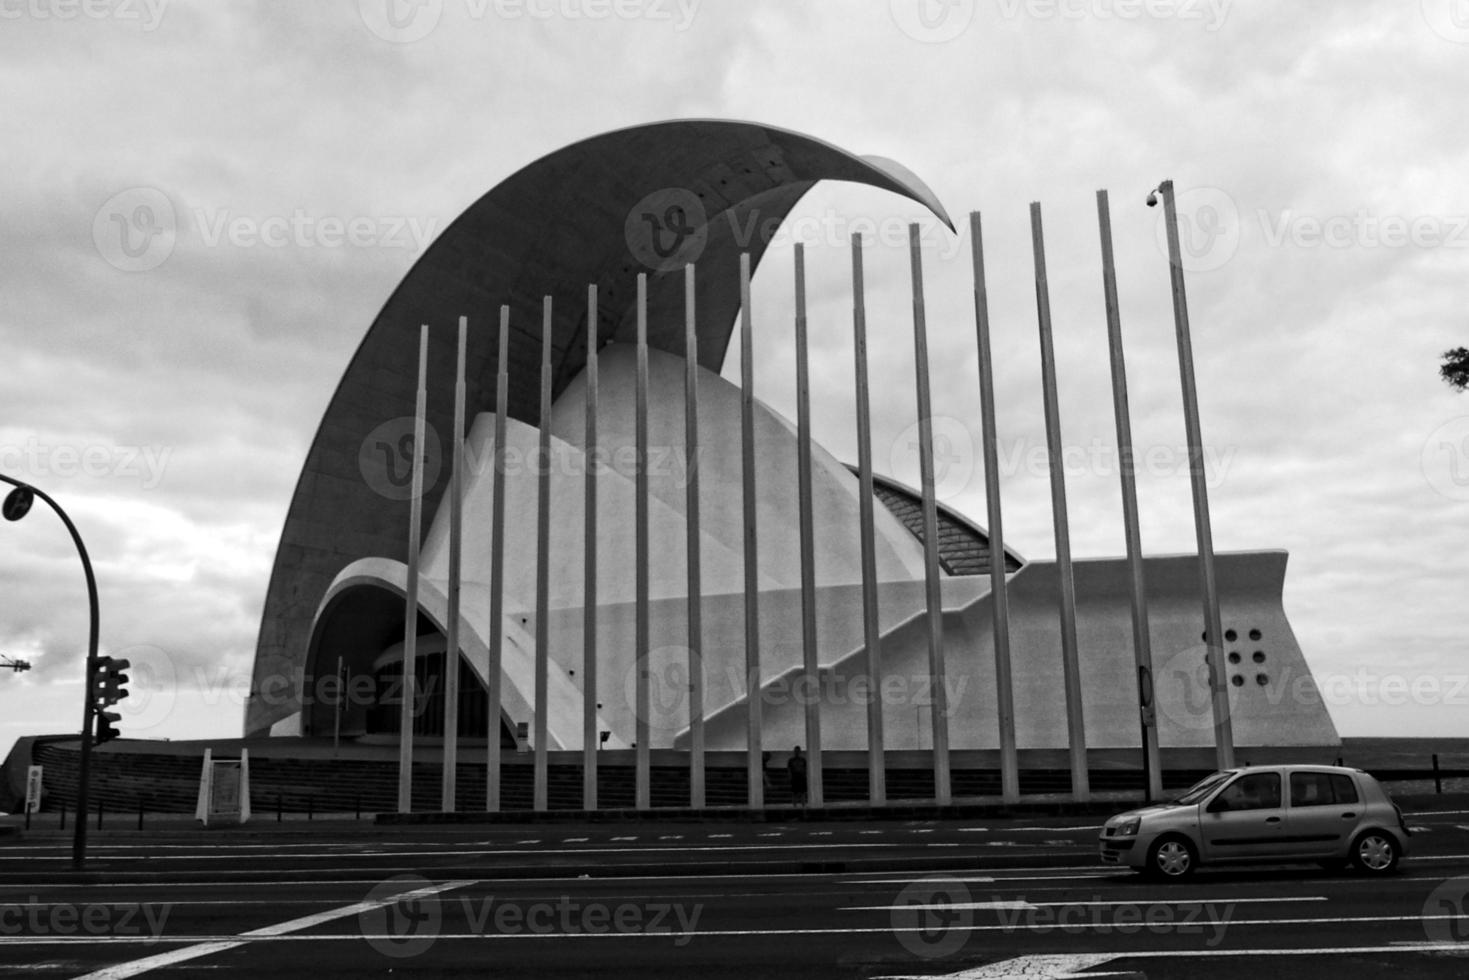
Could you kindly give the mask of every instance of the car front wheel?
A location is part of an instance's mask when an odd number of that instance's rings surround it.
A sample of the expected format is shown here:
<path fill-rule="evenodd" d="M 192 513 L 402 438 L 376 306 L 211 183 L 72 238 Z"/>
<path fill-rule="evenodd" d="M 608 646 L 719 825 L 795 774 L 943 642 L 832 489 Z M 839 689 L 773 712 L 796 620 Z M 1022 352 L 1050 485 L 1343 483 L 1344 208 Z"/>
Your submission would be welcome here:
<path fill-rule="evenodd" d="M 1396 840 L 1389 834 L 1376 830 L 1369 830 L 1360 835 L 1353 844 L 1351 859 L 1354 866 L 1363 873 L 1375 875 L 1385 875 L 1395 871 L 1399 860 L 1399 849 Z"/>
<path fill-rule="evenodd" d="M 1150 849 L 1146 871 L 1151 876 L 1167 880 L 1181 880 L 1189 877 L 1194 871 L 1197 864 L 1197 854 L 1191 842 L 1185 838 L 1176 836 L 1162 837 Z"/>

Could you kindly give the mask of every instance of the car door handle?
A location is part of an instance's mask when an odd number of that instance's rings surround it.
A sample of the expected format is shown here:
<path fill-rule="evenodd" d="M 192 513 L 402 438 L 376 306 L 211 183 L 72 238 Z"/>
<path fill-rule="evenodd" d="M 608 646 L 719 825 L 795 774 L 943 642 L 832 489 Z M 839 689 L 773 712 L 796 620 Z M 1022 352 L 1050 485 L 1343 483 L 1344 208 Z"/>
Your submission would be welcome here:
<path fill-rule="evenodd" d="M 1344 820 L 1351 819 L 1355 819 L 1356 815 L 1355 812 L 1349 811 L 1342 813 L 1341 818 Z"/>
<path fill-rule="evenodd" d="M 1280 817 L 1276 816 L 1266 818 L 1265 822 L 1268 824 L 1278 824 L 1280 821 Z"/>

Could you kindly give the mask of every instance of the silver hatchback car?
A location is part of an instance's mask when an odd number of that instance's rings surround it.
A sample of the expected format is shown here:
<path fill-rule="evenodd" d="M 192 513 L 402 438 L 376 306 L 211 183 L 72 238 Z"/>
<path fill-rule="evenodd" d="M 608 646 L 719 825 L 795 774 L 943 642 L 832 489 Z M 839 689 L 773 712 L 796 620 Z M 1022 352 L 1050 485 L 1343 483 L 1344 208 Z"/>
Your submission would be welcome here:
<path fill-rule="evenodd" d="M 1374 777 L 1358 769 L 1319 765 L 1277 765 L 1234 768 L 1213 773 L 1172 801 L 1125 812 L 1107 819 L 1098 842 L 1103 863 L 1127 866 L 1162 879 L 1186 879 L 1200 864 L 1316 862 L 1333 869 L 1353 865 L 1364 873 L 1378 875 L 1392 873 L 1407 850 L 1409 831 L 1401 812 Z"/>

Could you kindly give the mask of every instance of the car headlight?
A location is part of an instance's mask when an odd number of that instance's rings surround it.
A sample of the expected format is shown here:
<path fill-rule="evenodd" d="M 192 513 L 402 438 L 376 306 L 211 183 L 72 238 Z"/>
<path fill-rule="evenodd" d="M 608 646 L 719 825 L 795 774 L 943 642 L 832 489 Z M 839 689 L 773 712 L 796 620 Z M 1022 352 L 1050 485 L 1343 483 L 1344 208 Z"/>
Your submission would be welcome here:
<path fill-rule="evenodd" d="M 1117 825 L 1114 836 L 1134 836 L 1139 832 L 1141 821 L 1141 817 L 1134 817 L 1123 821 Z"/>

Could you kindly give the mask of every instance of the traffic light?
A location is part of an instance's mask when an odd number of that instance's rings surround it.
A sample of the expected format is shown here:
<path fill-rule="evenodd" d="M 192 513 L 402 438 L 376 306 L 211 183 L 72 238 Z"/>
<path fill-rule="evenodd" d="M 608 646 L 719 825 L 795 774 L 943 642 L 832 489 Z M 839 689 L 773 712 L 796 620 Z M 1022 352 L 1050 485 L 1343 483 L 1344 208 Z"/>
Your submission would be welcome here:
<path fill-rule="evenodd" d="M 97 658 L 93 678 L 92 697 L 97 720 L 94 744 L 99 745 L 121 736 L 116 726 L 121 719 L 119 712 L 105 710 L 128 696 L 126 686 L 131 679 L 125 671 L 131 666 L 128 659 L 103 656 Z"/>
<path fill-rule="evenodd" d="M 97 723 L 94 744 L 99 745 L 120 737 L 120 733 L 116 726 L 121 717 L 118 712 L 110 711 L 97 711 Z"/>
<path fill-rule="evenodd" d="M 128 658 L 98 657 L 94 681 L 93 696 L 97 706 L 101 708 L 116 704 L 129 695 L 125 686 L 130 680 L 129 674 L 123 673 L 131 666 Z"/>

